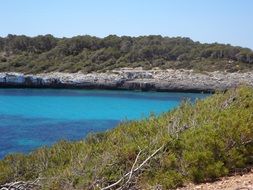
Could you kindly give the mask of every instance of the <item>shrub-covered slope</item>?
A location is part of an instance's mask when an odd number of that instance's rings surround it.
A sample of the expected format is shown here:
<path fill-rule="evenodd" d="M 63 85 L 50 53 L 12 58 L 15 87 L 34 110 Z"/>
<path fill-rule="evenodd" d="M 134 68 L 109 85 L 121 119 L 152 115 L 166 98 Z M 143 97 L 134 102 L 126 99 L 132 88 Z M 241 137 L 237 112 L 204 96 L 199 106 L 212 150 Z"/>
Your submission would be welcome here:
<path fill-rule="evenodd" d="M 158 187 L 162 189 L 174 188 L 190 181 L 199 182 L 210 180 L 226 175 L 231 172 L 251 166 L 253 153 L 253 89 L 249 87 L 241 87 L 236 89 L 232 89 L 224 93 L 219 93 L 193 104 L 185 102 L 177 109 L 157 117 L 151 115 L 148 119 L 123 123 L 114 129 L 107 132 L 91 135 L 81 142 L 60 142 L 49 148 L 41 148 L 27 155 L 16 154 L 7 156 L 4 160 L 0 161 L 0 184 L 22 180 L 26 181 L 40 178 L 41 189 L 99 189 L 112 185 L 114 189 L 121 187 L 127 189 L 154 189 Z"/>
<path fill-rule="evenodd" d="M 71 38 L 56 38 L 51 35 L 33 37 L 10 35 L 4 38 L 0 38 L 0 72 L 7 71 L 15 71 L 27 73 L 38 73 L 54 71 L 69 72 L 75 72 L 80 71 L 85 72 L 98 71 L 103 72 L 107 70 L 124 67 L 142 67 L 146 69 L 150 69 L 154 67 L 159 67 L 162 69 L 193 69 L 197 71 L 205 71 L 224 70 L 232 72 L 235 71 L 244 71 L 251 70 L 253 66 L 253 51 L 247 48 L 236 47 L 229 45 L 215 43 L 213 44 L 203 44 L 195 42 L 188 38 L 180 38 L 182 37 L 173 38 L 158 36 L 150 36 L 130 37 L 126 36 L 120 37 L 113 35 L 103 38 L 87 36 L 78 36 Z"/>

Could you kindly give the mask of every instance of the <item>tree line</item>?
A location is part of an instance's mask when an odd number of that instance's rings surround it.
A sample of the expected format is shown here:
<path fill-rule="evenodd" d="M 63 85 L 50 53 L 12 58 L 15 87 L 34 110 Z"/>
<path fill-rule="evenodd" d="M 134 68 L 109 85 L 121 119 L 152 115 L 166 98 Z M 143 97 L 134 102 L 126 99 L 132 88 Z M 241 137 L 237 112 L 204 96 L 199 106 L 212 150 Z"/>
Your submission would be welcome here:
<path fill-rule="evenodd" d="M 8 36 L 0 39 L 0 71 L 17 71 L 29 73 L 47 72 L 51 71 L 74 72 L 80 71 L 85 72 L 99 71 L 101 72 L 122 67 L 142 67 L 145 69 L 150 69 L 156 67 L 163 69 L 192 69 L 202 71 L 224 70 L 232 72 L 251 69 L 253 64 L 253 52 L 251 49 L 216 43 L 210 44 L 203 44 L 199 42 L 195 42 L 189 38 L 177 37 L 163 37 L 159 35 L 142 36 L 136 37 L 110 35 L 104 38 L 100 38 L 88 35 L 69 38 L 57 38 L 51 35 L 41 35 L 34 37 L 30 37 L 23 35 L 13 35 L 9 34 Z"/>

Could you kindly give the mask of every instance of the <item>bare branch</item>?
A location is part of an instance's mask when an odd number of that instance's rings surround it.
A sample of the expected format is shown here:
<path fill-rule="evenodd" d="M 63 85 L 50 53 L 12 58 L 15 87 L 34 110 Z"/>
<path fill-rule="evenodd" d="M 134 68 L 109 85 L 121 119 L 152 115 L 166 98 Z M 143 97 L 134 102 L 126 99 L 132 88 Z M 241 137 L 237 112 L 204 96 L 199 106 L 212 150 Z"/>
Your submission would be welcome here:
<path fill-rule="evenodd" d="M 126 177 L 131 176 L 128 179 L 128 180 L 124 185 L 119 188 L 120 189 L 122 189 L 123 186 L 131 180 L 133 173 L 137 172 L 139 170 L 153 157 L 161 150 L 165 147 L 164 146 L 163 144 L 161 147 L 156 150 L 142 162 L 139 166 L 134 169 L 134 164 L 135 166 L 137 162 L 141 152 L 141 150 L 138 154 L 132 167 L 131 171 L 127 173 L 116 182 L 106 187 L 100 189 L 102 190 L 106 190 L 110 189 L 114 187 L 123 181 Z"/>
<path fill-rule="evenodd" d="M 41 185 L 39 185 L 40 178 L 37 179 L 33 181 L 19 181 L 3 184 L 5 185 L 0 185 L 0 190 L 28 190 L 39 189 L 37 188 Z"/>
<path fill-rule="evenodd" d="M 140 150 L 136 157 L 134 164 L 133 164 L 129 175 L 128 182 L 127 180 L 126 184 L 130 182 L 132 175 L 134 171 L 135 166 L 137 162 L 142 151 L 143 150 Z"/>

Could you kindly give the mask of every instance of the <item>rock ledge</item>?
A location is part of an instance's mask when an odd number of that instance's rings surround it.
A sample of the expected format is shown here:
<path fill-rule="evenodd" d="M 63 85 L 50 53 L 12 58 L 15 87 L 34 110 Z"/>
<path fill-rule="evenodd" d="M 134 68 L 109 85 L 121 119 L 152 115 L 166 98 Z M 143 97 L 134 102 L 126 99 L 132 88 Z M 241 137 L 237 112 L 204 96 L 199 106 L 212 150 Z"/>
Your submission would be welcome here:
<path fill-rule="evenodd" d="M 119 89 L 132 90 L 155 91 L 173 91 L 196 92 L 212 92 L 216 90 L 225 90 L 229 88 L 237 86 L 241 84 L 245 84 L 253 86 L 253 71 L 242 73 L 210 72 L 202 73 L 197 73 L 191 70 L 158 70 L 160 69 L 149 70 L 125 68 L 115 70 L 106 72 L 107 73 L 92 73 L 88 74 L 78 73 L 61 73 L 57 72 L 38 74 L 34 75 L 30 74 L 26 75 L 21 73 L 15 73 L 11 72 L 7 73 L 0 73 L 0 87 L 19 87 L 42 88 L 73 88 L 96 89 Z"/>

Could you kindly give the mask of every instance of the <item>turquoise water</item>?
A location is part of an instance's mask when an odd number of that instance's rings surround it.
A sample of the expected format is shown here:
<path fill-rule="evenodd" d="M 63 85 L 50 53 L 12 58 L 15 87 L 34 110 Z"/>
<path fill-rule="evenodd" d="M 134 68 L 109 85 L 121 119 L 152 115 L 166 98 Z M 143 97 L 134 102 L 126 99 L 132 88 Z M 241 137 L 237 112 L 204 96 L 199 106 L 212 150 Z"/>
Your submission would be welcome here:
<path fill-rule="evenodd" d="M 90 132 L 104 131 L 116 126 L 119 122 L 127 120 L 133 120 L 147 117 L 151 113 L 158 114 L 169 110 L 178 106 L 181 100 L 187 98 L 193 101 L 197 98 L 202 98 L 208 95 L 193 93 L 169 93 L 147 92 L 119 91 L 93 90 L 78 90 L 56 89 L 0 89 L 0 159 L 9 153 L 18 152 L 28 153 L 38 147 L 46 145 L 50 145 L 62 139 L 71 140 L 76 140 L 81 139 Z"/>

